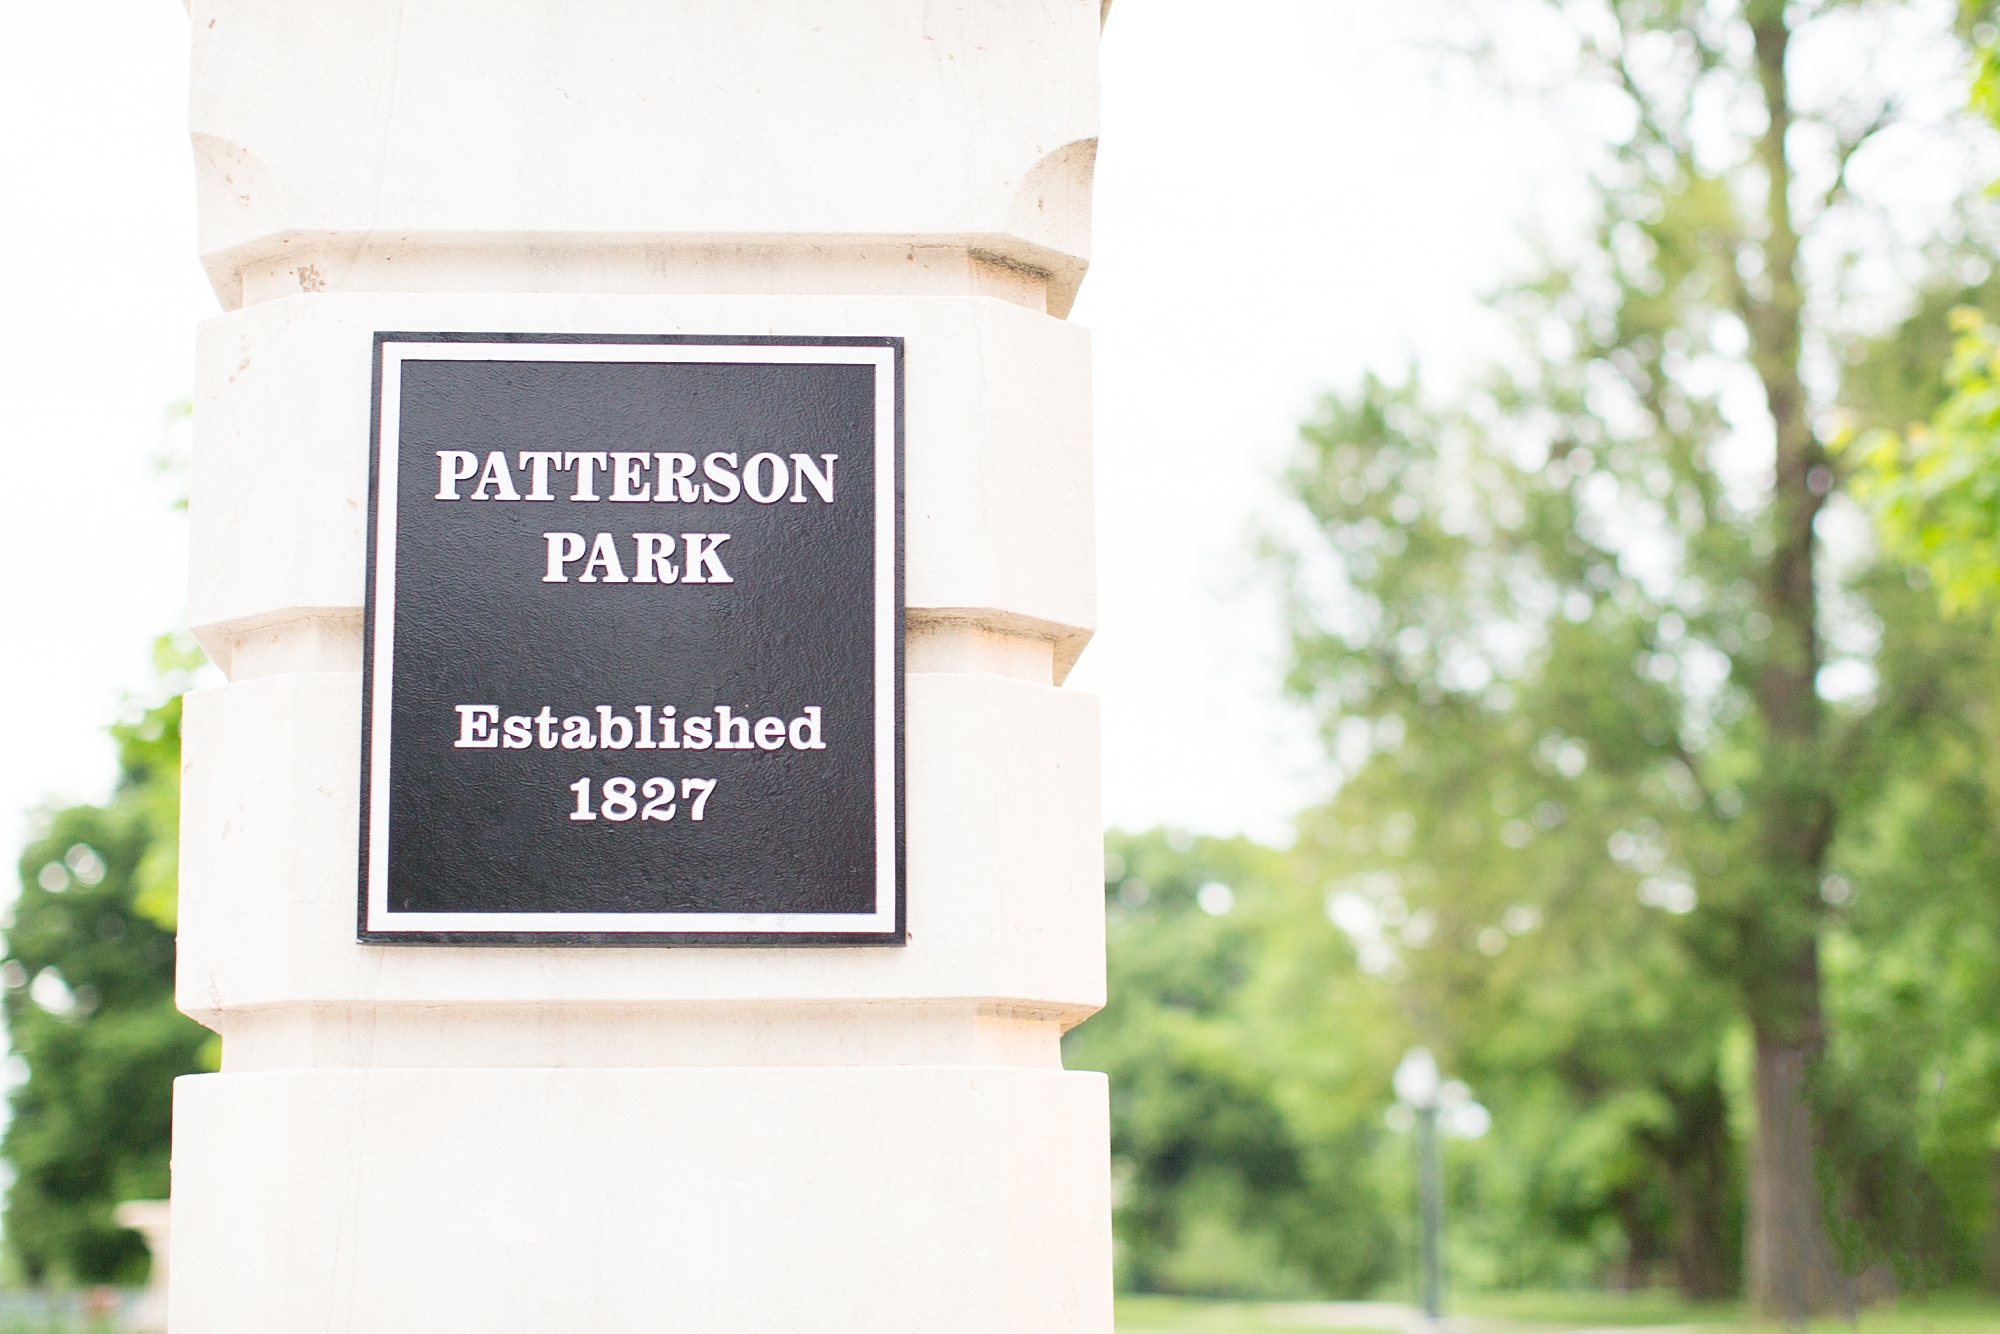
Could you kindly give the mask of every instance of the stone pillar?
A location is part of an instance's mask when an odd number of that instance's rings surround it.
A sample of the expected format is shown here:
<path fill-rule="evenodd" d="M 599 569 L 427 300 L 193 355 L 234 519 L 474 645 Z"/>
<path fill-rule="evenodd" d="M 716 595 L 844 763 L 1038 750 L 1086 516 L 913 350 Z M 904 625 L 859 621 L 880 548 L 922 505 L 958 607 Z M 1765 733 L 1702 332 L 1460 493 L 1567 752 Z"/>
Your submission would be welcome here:
<path fill-rule="evenodd" d="M 203 327 L 198 365 L 190 620 L 229 683 L 188 698 L 178 1003 L 223 1037 L 222 1072 L 181 1080 L 175 1109 L 173 1328 L 180 1334 L 388 1331 L 1108 1331 L 1110 1272 L 1106 1091 L 1100 1075 L 1062 1071 L 1058 1037 L 1103 1003 L 1096 704 L 1060 687 L 1094 620 L 1088 336 L 1064 321 L 1087 262 L 1100 0 L 192 0 L 194 136 L 203 262 L 228 312 Z M 906 346 L 907 945 L 852 948 L 375 946 L 355 942 L 363 608 L 373 334 L 395 331 L 900 336 Z"/>

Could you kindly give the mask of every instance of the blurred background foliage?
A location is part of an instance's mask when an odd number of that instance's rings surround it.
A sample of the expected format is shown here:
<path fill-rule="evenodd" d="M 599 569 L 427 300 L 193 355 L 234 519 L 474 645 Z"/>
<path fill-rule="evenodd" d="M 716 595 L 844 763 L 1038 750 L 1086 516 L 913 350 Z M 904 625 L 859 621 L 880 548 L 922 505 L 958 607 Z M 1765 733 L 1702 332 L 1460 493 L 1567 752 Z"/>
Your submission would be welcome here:
<path fill-rule="evenodd" d="M 113 1209 L 125 1200 L 167 1198 L 173 1078 L 217 1065 L 214 1035 L 180 1014 L 173 1002 L 180 770 L 181 693 L 202 658 L 191 642 L 164 636 L 154 647 L 159 680 L 152 702 L 134 702 L 114 731 L 121 773 L 110 802 L 46 811 L 19 861 L 21 889 L 5 920 L 6 950 L 0 969 L 8 1031 L 20 1071 L 10 1099 L 11 1115 L 0 1148 L 15 1175 L 6 1197 L 6 1263 L 11 1278 L 40 1286 L 143 1281 L 150 1261 L 140 1236 L 113 1223 Z"/>
<path fill-rule="evenodd" d="M 1429 1042 L 1493 1115 L 1487 1136 L 1447 1142 L 1448 1268 L 1455 1290 L 1674 1286 L 1697 1300 L 1734 1296 L 1741 1285 L 1743 1154 L 1752 1122 L 1748 1035 L 1717 989 L 1679 963 L 1670 933 L 1648 931 L 1634 881 L 1597 885 L 1590 835 L 1537 831 L 1551 857 L 1568 844 L 1583 874 L 1504 855 L 1493 815 L 1491 860 L 1522 872 L 1507 887 L 1421 872 L 1410 808 L 1388 784 L 1389 803 L 1344 793 L 1287 851 L 1160 830 L 1107 836 L 1106 887 L 1111 1005 L 1065 1040 L 1067 1065 L 1107 1071 L 1112 1079 L 1115 1226 L 1120 1290 L 1241 1298 L 1411 1295 L 1414 1144 L 1389 1126 L 1392 1069 L 1408 1045 Z M 1834 1229 L 1852 1274 L 1877 1269 L 1871 1297 L 1994 1281 L 2000 1160 L 2000 956 L 1990 790 L 1960 746 L 1883 784 L 1880 804 L 1841 862 L 1850 897 L 1828 938 L 1827 1005 L 1834 1035 L 1814 1089 L 1829 1130 L 1820 1155 Z"/>
<path fill-rule="evenodd" d="M 1592 244 L 1495 296 L 1519 337 L 1488 376 L 1438 397 L 1414 375 L 1329 396 L 1304 427 L 1265 548 L 1291 622 L 1288 690 L 1319 726 L 1339 787 L 1286 851 L 1164 834 L 1113 835 L 1106 855 L 1113 1003 L 1068 1040 L 1071 1061 L 1112 1074 L 1120 1280 L 1134 1290 L 1277 1295 L 1408 1290 L 1411 1145 L 1391 1129 L 1390 1073 L 1405 1047 L 1427 1046 L 1491 1111 L 1490 1134 L 1450 1145 L 1450 1272 L 1465 1288 L 1674 1284 L 1691 1300 L 1744 1294 L 1762 1315 L 1794 1317 L 1943 1285 L 2000 1282 L 2000 783 L 1999 650 L 1989 592 L 2000 558 L 1999 287 L 1974 198 L 1940 232 L 1896 237 L 1848 168 L 1898 126 L 1911 93 L 1885 63 L 1833 82 L 1814 66 L 1918 6 L 1763 3 L 1704 5 L 1581 1 L 1556 7 L 1576 29 L 1577 77 L 1618 97 L 1631 123 L 1590 166 L 1598 216 Z M 1986 6 L 1922 11 L 1990 73 L 1995 39 Z"/>

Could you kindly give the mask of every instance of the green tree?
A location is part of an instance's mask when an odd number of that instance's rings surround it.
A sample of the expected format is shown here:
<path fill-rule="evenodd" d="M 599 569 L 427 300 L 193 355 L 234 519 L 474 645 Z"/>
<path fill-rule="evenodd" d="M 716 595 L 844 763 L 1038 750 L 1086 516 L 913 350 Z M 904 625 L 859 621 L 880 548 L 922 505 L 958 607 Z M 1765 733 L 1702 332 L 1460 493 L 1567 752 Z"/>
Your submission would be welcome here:
<path fill-rule="evenodd" d="M 1301 891 L 1284 855 L 1240 840 L 1184 839 L 1158 832 L 1107 836 L 1106 885 L 1111 1003 L 1065 1039 L 1066 1065 L 1107 1071 L 1111 1078 L 1118 1282 L 1124 1290 L 1251 1296 L 1365 1294 L 1394 1279 L 1399 1258 L 1393 1175 L 1383 1174 L 1381 1112 L 1387 1100 L 1388 1072 L 1401 1048 L 1393 1015 L 1365 1016 L 1370 999 L 1346 946 Z"/>
<path fill-rule="evenodd" d="M 1921 409 L 1877 423 L 1848 440 L 1854 494 L 1873 512 L 1884 547 L 1905 561 L 1922 566 L 1937 583 L 1948 610 L 1992 609 L 2000 589 L 2000 331 L 1981 304 L 1969 304 L 1951 312 L 1954 337 L 1948 356 L 1929 356 L 1905 373 L 1927 391 L 1936 379 L 1936 366 L 1944 363 L 1949 392 L 1941 401 L 1933 393 L 1920 393 Z M 1987 121 L 2000 126 L 2000 37 L 1983 29 L 1971 102 Z M 1967 1 L 1968 22 L 1991 8 Z"/>
<path fill-rule="evenodd" d="M 1978 307 L 1964 306 L 1951 312 L 1955 337 L 1945 373 L 1951 392 L 1929 421 L 1878 427 L 1864 434 L 1853 449 L 1853 492 L 1872 510 L 1885 549 L 1922 568 L 1935 580 L 1948 611 L 1993 610 L 2000 591 L 2000 332 Z"/>
<path fill-rule="evenodd" d="M 1886 636 L 1885 674 L 1902 678 L 1929 708 L 1888 713 L 1878 728 L 1927 760 L 1872 777 L 1874 809 L 1846 856 L 1893 892 L 1856 903 L 1855 922 L 1829 942 L 1839 979 L 1858 1001 L 1840 1026 L 1827 1079 L 1843 1102 L 1850 1189 L 1876 1205 L 1855 1243 L 1918 1255 L 1914 1278 L 1924 1282 L 1983 1230 L 1981 1264 L 1989 1290 L 2000 1292 L 2000 975 L 2000 872 L 1993 864 L 1995 822 L 2000 816 L 2000 737 L 1988 700 L 1995 667 L 1984 632 L 2000 608 L 2000 278 L 1966 290 L 1940 284 L 1927 291 L 1901 337 L 1878 343 L 1856 367 L 1857 418 L 1841 442 L 1855 496 L 1869 509 L 1890 569 L 1904 564 L 1909 585 L 1933 585 L 1949 623 Z M 1972 103 L 1989 123 L 2000 125 L 2000 38 L 1983 29 Z M 1928 1085 L 1926 1097 L 1901 1101 L 1877 1096 L 1883 1083 Z M 1895 1187 L 1915 1179 L 1922 1189 L 1909 1199 Z M 1969 19 L 1990 7 L 1967 5 Z"/>
<path fill-rule="evenodd" d="M 1292 481 L 1321 527 L 1339 566 L 1294 567 L 1294 589 L 1342 585 L 1330 601 L 1302 603 L 1294 686 L 1328 712 L 1334 746 L 1355 766 L 1336 800 L 1302 827 L 1306 876 L 1328 886 L 1328 911 L 1354 939 L 1362 965 L 1396 995 L 1413 1031 L 1487 1098 L 1517 1170 L 1490 1222 L 1539 1244 L 1493 1249 L 1502 1258 L 1487 1278 L 1501 1285 L 1587 1279 L 1612 1268 L 1637 1284 L 1668 1254 L 1687 1294 L 1710 1298 L 1734 1287 L 1734 1164 L 1720 1069 L 1729 998 L 1704 967 L 1685 919 L 1696 903 L 1695 868 L 1720 864 L 1701 824 L 1708 800 L 1685 753 L 1674 649 L 1687 635 L 1606 552 L 1581 536 L 1571 478 L 1634 465 L 1624 458 L 1585 465 L 1588 446 L 1572 445 L 1554 469 L 1528 470 L 1495 453 L 1471 423 L 1426 414 L 1413 393 L 1369 381 L 1354 403 L 1329 402 Z M 1541 560 L 1568 574 L 1569 588 L 1552 587 Z M 1534 639 L 1522 633 L 1537 607 L 1544 618 Z M 1741 814 L 1733 790 L 1720 802 Z"/>
<path fill-rule="evenodd" d="M 1661 1211 L 1671 1215 L 1683 1285 L 1712 1292 L 1728 1270 L 1730 1210 L 1716 1200 L 1735 1174 L 1722 1124 L 1726 1014 L 1741 1014 L 1752 1050 L 1743 1268 L 1753 1305 L 1772 1315 L 1827 1308 L 1845 1292 L 1820 1177 L 1826 1132 L 1809 1073 L 1828 1048 L 1822 943 L 1835 922 L 1830 855 L 1868 763 L 1874 713 L 1903 706 L 1863 687 L 1877 613 L 1828 558 L 1820 520 L 1837 488 L 1830 395 L 1812 392 L 1858 342 L 1842 316 L 1857 202 L 1847 169 L 1894 120 L 1902 90 L 1824 67 L 1891 7 L 1753 0 L 1710 5 L 1598 0 L 1551 6 L 1573 25 L 1582 72 L 1622 104 L 1629 122 L 1597 173 L 1595 244 L 1580 262 L 1555 268 L 1512 299 L 1525 331 L 1521 366 L 1447 411 L 1374 381 L 1312 422 L 1288 485 L 1312 523 L 1285 551 L 1294 616 L 1292 690 L 1318 711 L 1351 776 L 1329 819 L 1379 831 L 1399 803 L 1409 824 L 1407 865 L 1383 858 L 1365 905 L 1401 919 L 1393 961 L 1434 1045 L 1505 1072 L 1538 1066 L 1560 1075 L 1559 1094 L 1601 1129 L 1582 1210 L 1615 1209 L 1628 1258 L 1645 1254 Z M 1746 437 L 1770 439 L 1768 476 L 1741 467 Z M 1510 934 L 1504 919 L 1515 907 L 1548 925 Z M 1725 399 L 1734 386 L 1755 387 L 1755 409 Z"/>
<path fill-rule="evenodd" d="M 173 1002 L 175 869 L 179 799 L 180 697 L 177 693 L 112 731 L 119 746 L 120 780 L 109 804 L 56 810 L 19 859 L 22 889 L 6 927 L 6 1015 L 12 1047 L 28 1074 L 11 1096 L 12 1117 L 0 1149 L 16 1173 L 7 1197 L 6 1239 L 12 1265 L 31 1283 L 135 1282 L 146 1272 L 146 1249 L 136 1234 L 117 1227 L 111 1213 L 121 1200 L 167 1196 L 172 1079 L 214 1064 L 211 1034 L 177 1012 Z M 162 639 L 154 656 L 176 691 L 199 658 Z"/>
<path fill-rule="evenodd" d="M 1986 1270 L 1989 1284 L 2000 1285 L 2000 1022 L 2000 721 L 1991 705 L 1992 683 L 2000 673 L 2000 646 L 1984 622 L 1941 615 L 1935 599 L 1891 569 L 1878 572 L 1870 602 L 1884 621 L 1881 704 L 1866 721 L 1865 762 L 1844 784 L 1842 825 L 1832 852 L 1827 894 L 1834 906 L 1822 937 L 1829 1038 L 1824 1058 L 1814 1073 L 1814 1102 L 1823 1114 L 1824 1173 L 1840 1246 L 1850 1272 L 1886 1263 L 1919 1290 Z"/>
<path fill-rule="evenodd" d="M 2000 648 L 1990 618 L 1962 614 L 1983 596 L 1950 582 L 1966 573 L 1965 564 L 1927 560 L 1888 531 L 1884 560 L 1867 574 L 1867 604 L 1881 622 L 1879 705 L 1865 719 L 1833 856 L 1835 912 L 1826 938 L 1831 1041 L 1818 1081 L 1841 1206 L 1843 1248 L 1851 1258 L 1893 1260 L 1907 1282 L 1926 1285 L 1983 1267 L 1989 1287 L 2000 1291 L 2000 862 L 2000 714 L 1990 702 Z M 1963 383 L 1945 351 L 2000 309 L 2000 279 L 1969 288 L 1941 284 L 1924 293 L 1902 328 L 1857 350 L 1845 398 L 1858 434 L 1879 439 L 1887 425 L 1938 416 Z"/>

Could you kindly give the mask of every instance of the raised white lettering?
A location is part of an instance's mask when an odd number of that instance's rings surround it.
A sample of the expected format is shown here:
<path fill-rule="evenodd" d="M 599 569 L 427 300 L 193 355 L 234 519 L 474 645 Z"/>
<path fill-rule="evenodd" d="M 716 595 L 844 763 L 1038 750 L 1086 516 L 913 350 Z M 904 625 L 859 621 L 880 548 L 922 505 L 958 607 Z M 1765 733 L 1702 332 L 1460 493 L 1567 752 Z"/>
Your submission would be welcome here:
<path fill-rule="evenodd" d="M 654 777 L 646 780 L 641 793 L 649 799 L 641 814 L 641 820 L 671 821 L 676 809 L 673 801 L 674 789 L 672 781 L 661 777 Z"/>
<path fill-rule="evenodd" d="M 658 462 L 659 479 L 654 498 L 656 502 L 676 502 L 691 503 L 697 500 L 696 486 L 692 479 L 696 463 L 694 456 L 686 453 L 658 452 L 655 456 Z"/>
<path fill-rule="evenodd" d="M 824 454 L 820 456 L 826 465 L 823 473 L 814 465 L 810 455 L 795 453 L 790 456 L 793 466 L 793 491 L 790 498 L 793 503 L 807 503 L 803 490 L 808 481 L 824 503 L 832 503 L 834 498 L 834 464 L 840 455 L 834 454 Z"/>
<path fill-rule="evenodd" d="M 602 786 L 603 796 L 600 807 L 600 813 L 605 819 L 620 822 L 631 819 L 639 810 L 635 797 L 637 786 L 632 779 L 620 776 L 605 780 Z"/>
<path fill-rule="evenodd" d="M 637 453 L 615 452 L 610 454 L 613 490 L 609 499 L 613 502 L 639 502 L 651 499 L 651 486 L 640 479 L 640 475 L 650 464 L 650 453 Z"/>
<path fill-rule="evenodd" d="M 660 583 L 670 584 L 677 581 L 680 572 L 668 561 L 674 549 L 673 537 L 660 533 L 638 533 L 633 535 L 636 549 L 634 582 L 643 584 Z"/>
<path fill-rule="evenodd" d="M 619 561 L 612 535 L 608 533 L 598 533 L 592 546 L 590 556 L 577 583 L 599 583 L 599 577 L 595 572 L 600 569 L 604 571 L 602 583 L 630 583 Z"/>
<path fill-rule="evenodd" d="M 569 584 L 570 576 L 561 571 L 567 563 L 584 558 L 584 535 L 579 532 L 544 532 L 541 539 L 548 543 L 548 573 L 541 577 L 544 584 Z"/>
<path fill-rule="evenodd" d="M 787 481 L 786 465 L 781 457 L 773 453 L 764 452 L 754 455 L 749 459 L 743 470 L 742 478 L 745 489 L 753 500 L 761 504 L 771 504 L 783 498 Z M 769 485 L 763 488 L 758 485 L 760 467 L 767 467 L 770 474 Z"/>
<path fill-rule="evenodd" d="M 521 498 L 516 490 L 503 451 L 494 451 L 489 453 L 485 466 L 469 499 L 476 501 L 491 499 L 506 501 L 517 501 Z M 486 494 L 489 487 L 497 488 L 494 495 L 490 497 Z"/>
<path fill-rule="evenodd" d="M 705 482 L 702 489 L 704 503 L 729 503 L 734 501 L 741 492 L 740 482 L 734 471 L 738 463 L 737 453 L 708 453 L 703 462 L 704 475 L 713 483 L 719 483 L 726 487 L 726 493 L 718 493 L 715 487 Z"/>
<path fill-rule="evenodd" d="M 715 710 L 717 717 L 717 732 L 716 749 L 751 749 L 750 723 L 747 718 L 733 716 L 730 707 L 718 705 Z"/>
<path fill-rule="evenodd" d="M 827 748 L 820 735 L 821 709 L 818 705 L 803 709 L 803 716 L 793 720 L 789 727 L 789 742 L 794 749 L 806 750 Z"/>
<path fill-rule="evenodd" d="M 470 478 L 478 468 L 478 456 L 470 451 L 454 450 L 435 451 L 440 461 L 440 478 L 439 489 L 433 499 L 455 501 L 460 499 L 456 487 L 457 482 Z"/>
<path fill-rule="evenodd" d="M 640 704 L 621 710 L 619 706 L 598 704 L 580 714 L 559 718 L 548 704 L 540 707 L 538 714 L 508 714 L 503 721 L 500 705 L 453 705 L 460 719 L 455 747 L 478 749 L 507 748 L 642 750 L 666 749 L 764 751 L 828 749 L 823 733 L 823 708 L 808 705 L 788 721 L 781 713 L 753 718 L 724 703 L 677 723 L 675 706 Z"/>
<path fill-rule="evenodd" d="M 703 821 L 705 806 L 717 785 L 716 780 L 689 778 L 682 780 L 681 799 L 686 800 L 690 795 L 697 794 L 690 809 L 690 820 Z"/>
<path fill-rule="evenodd" d="M 549 488 L 550 469 L 552 465 L 560 468 L 561 453 L 557 451 L 520 451 L 517 457 L 517 467 L 530 469 L 530 489 L 525 499 L 529 501 L 551 501 L 555 498 Z"/>
<path fill-rule="evenodd" d="M 600 705 L 593 710 L 599 717 L 599 735 L 601 744 L 605 749 L 620 750 L 630 747 L 633 742 L 633 723 L 623 716 L 615 716 L 611 707 Z"/>
<path fill-rule="evenodd" d="M 454 743 L 455 748 L 496 748 L 500 739 L 496 726 L 499 716 L 499 707 L 487 705 L 455 705 L 455 709 L 460 717 L 460 736 Z"/>
<path fill-rule="evenodd" d="M 608 454 L 602 451 L 573 452 L 564 453 L 562 466 L 565 471 L 575 467 L 577 483 L 576 490 L 570 499 L 577 501 L 593 502 L 602 499 L 594 491 L 594 469 L 608 466 Z"/>
<path fill-rule="evenodd" d="M 548 532 L 542 534 L 547 544 L 546 572 L 542 582 L 568 582 L 568 577 L 564 571 L 567 564 L 582 558 L 585 548 L 584 539 L 580 533 Z"/>
<path fill-rule="evenodd" d="M 684 533 L 682 537 L 685 572 L 682 581 L 689 584 L 710 583 L 734 583 L 733 579 L 719 560 L 719 545 L 730 540 L 731 535 L 726 533 Z"/>

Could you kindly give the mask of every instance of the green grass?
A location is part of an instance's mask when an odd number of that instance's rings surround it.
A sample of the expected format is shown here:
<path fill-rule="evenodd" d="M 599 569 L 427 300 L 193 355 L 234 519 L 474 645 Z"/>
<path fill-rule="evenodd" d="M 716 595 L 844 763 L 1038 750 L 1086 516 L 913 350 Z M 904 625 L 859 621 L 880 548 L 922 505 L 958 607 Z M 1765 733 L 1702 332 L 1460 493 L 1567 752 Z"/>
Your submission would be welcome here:
<path fill-rule="evenodd" d="M 1455 1313 L 1532 1328 L 1641 1327 L 1652 1325 L 1707 1325 L 1721 1330 L 1760 1330 L 1774 1327 L 1749 1320 L 1738 1303 L 1688 1304 L 1666 1291 L 1631 1293 L 1608 1292 L 1502 1293 L 1467 1295 L 1454 1304 Z M 1863 1309 L 1855 1327 L 1838 1318 L 1811 1321 L 1812 1334 L 1831 1334 L 1857 1329 L 1863 1334 L 2000 1334 L 2000 1301 L 1951 1293 L 1919 1301 L 1906 1299 L 1895 1308 Z"/>
<path fill-rule="evenodd" d="M 1862 1334 L 2000 1334 L 2000 1301 L 1955 1294 L 1932 1297 L 1925 1301 L 1905 1300 L 1894 1309 L 1862 1311 L 1858 1326 Z M 1850 1326 L 1839 1320 L 1818 1320 L 1811 1324 L 1812 1334 L 1835 1334 L 1849 1330 Z"/>
<path fill-rule="evenodd" d="M 1702 1325 L 1716 1333 L 1776 1331 L 1782 1327 L 1748 1321 L 1736 1303 L 1690 1305 L 1665 1292 L 1531 1292 L 1465 1295 L 1452 1301 L 1449 1314 L 1465 1318 L 1478 1334 L 1527 1334 L 1538 1331 Z M 1301 1334 L 1327 1326 L 1300 1324 L 1293 1305 L 1132 1296 L 1118 1299 L 1115 1324 L 1120 1334 Z M 1906 1299 L 1895 1308 L 1864 1309 L 1855 1328 L 1836 1318 L 1811 1321 L 1812 1334 L 1998 1334 L 2000 1334 L 2000 1301 L 1952 1293 L 1919 1301 Z"/>
<path fill-rule="evenodd" d="M 1120 1297 L 1116 1303 L 1116 1328 L 1119 1334 L 1236 1334 L 1240 1331 L 1254 1331 L 1258 1334 L 1298 1334 L 1323 1328 L 1281 1321 L 1288 1304 L 1205 1301 L 1145 1296 Z M 1375 1334 L 1401 1334 L 1390 1326 Z M 1349 1329 L 1345 1334 L 1367 1334 L 1369 1332 Z"/>
<path fill-rule="evenodd" d="M 1469 1294 L 1451 1302 L 1452 1313 L 1539 1326 L 1602 1327 L 1703 1324 L 1731 1325 L 1739 1321 L 1740 1309 L 1736 1303 L 1690 1304 L 1669 1291 L 1656 1289 L 1637 1292 L 1603 1291 L 1512 1292 Z"/>

